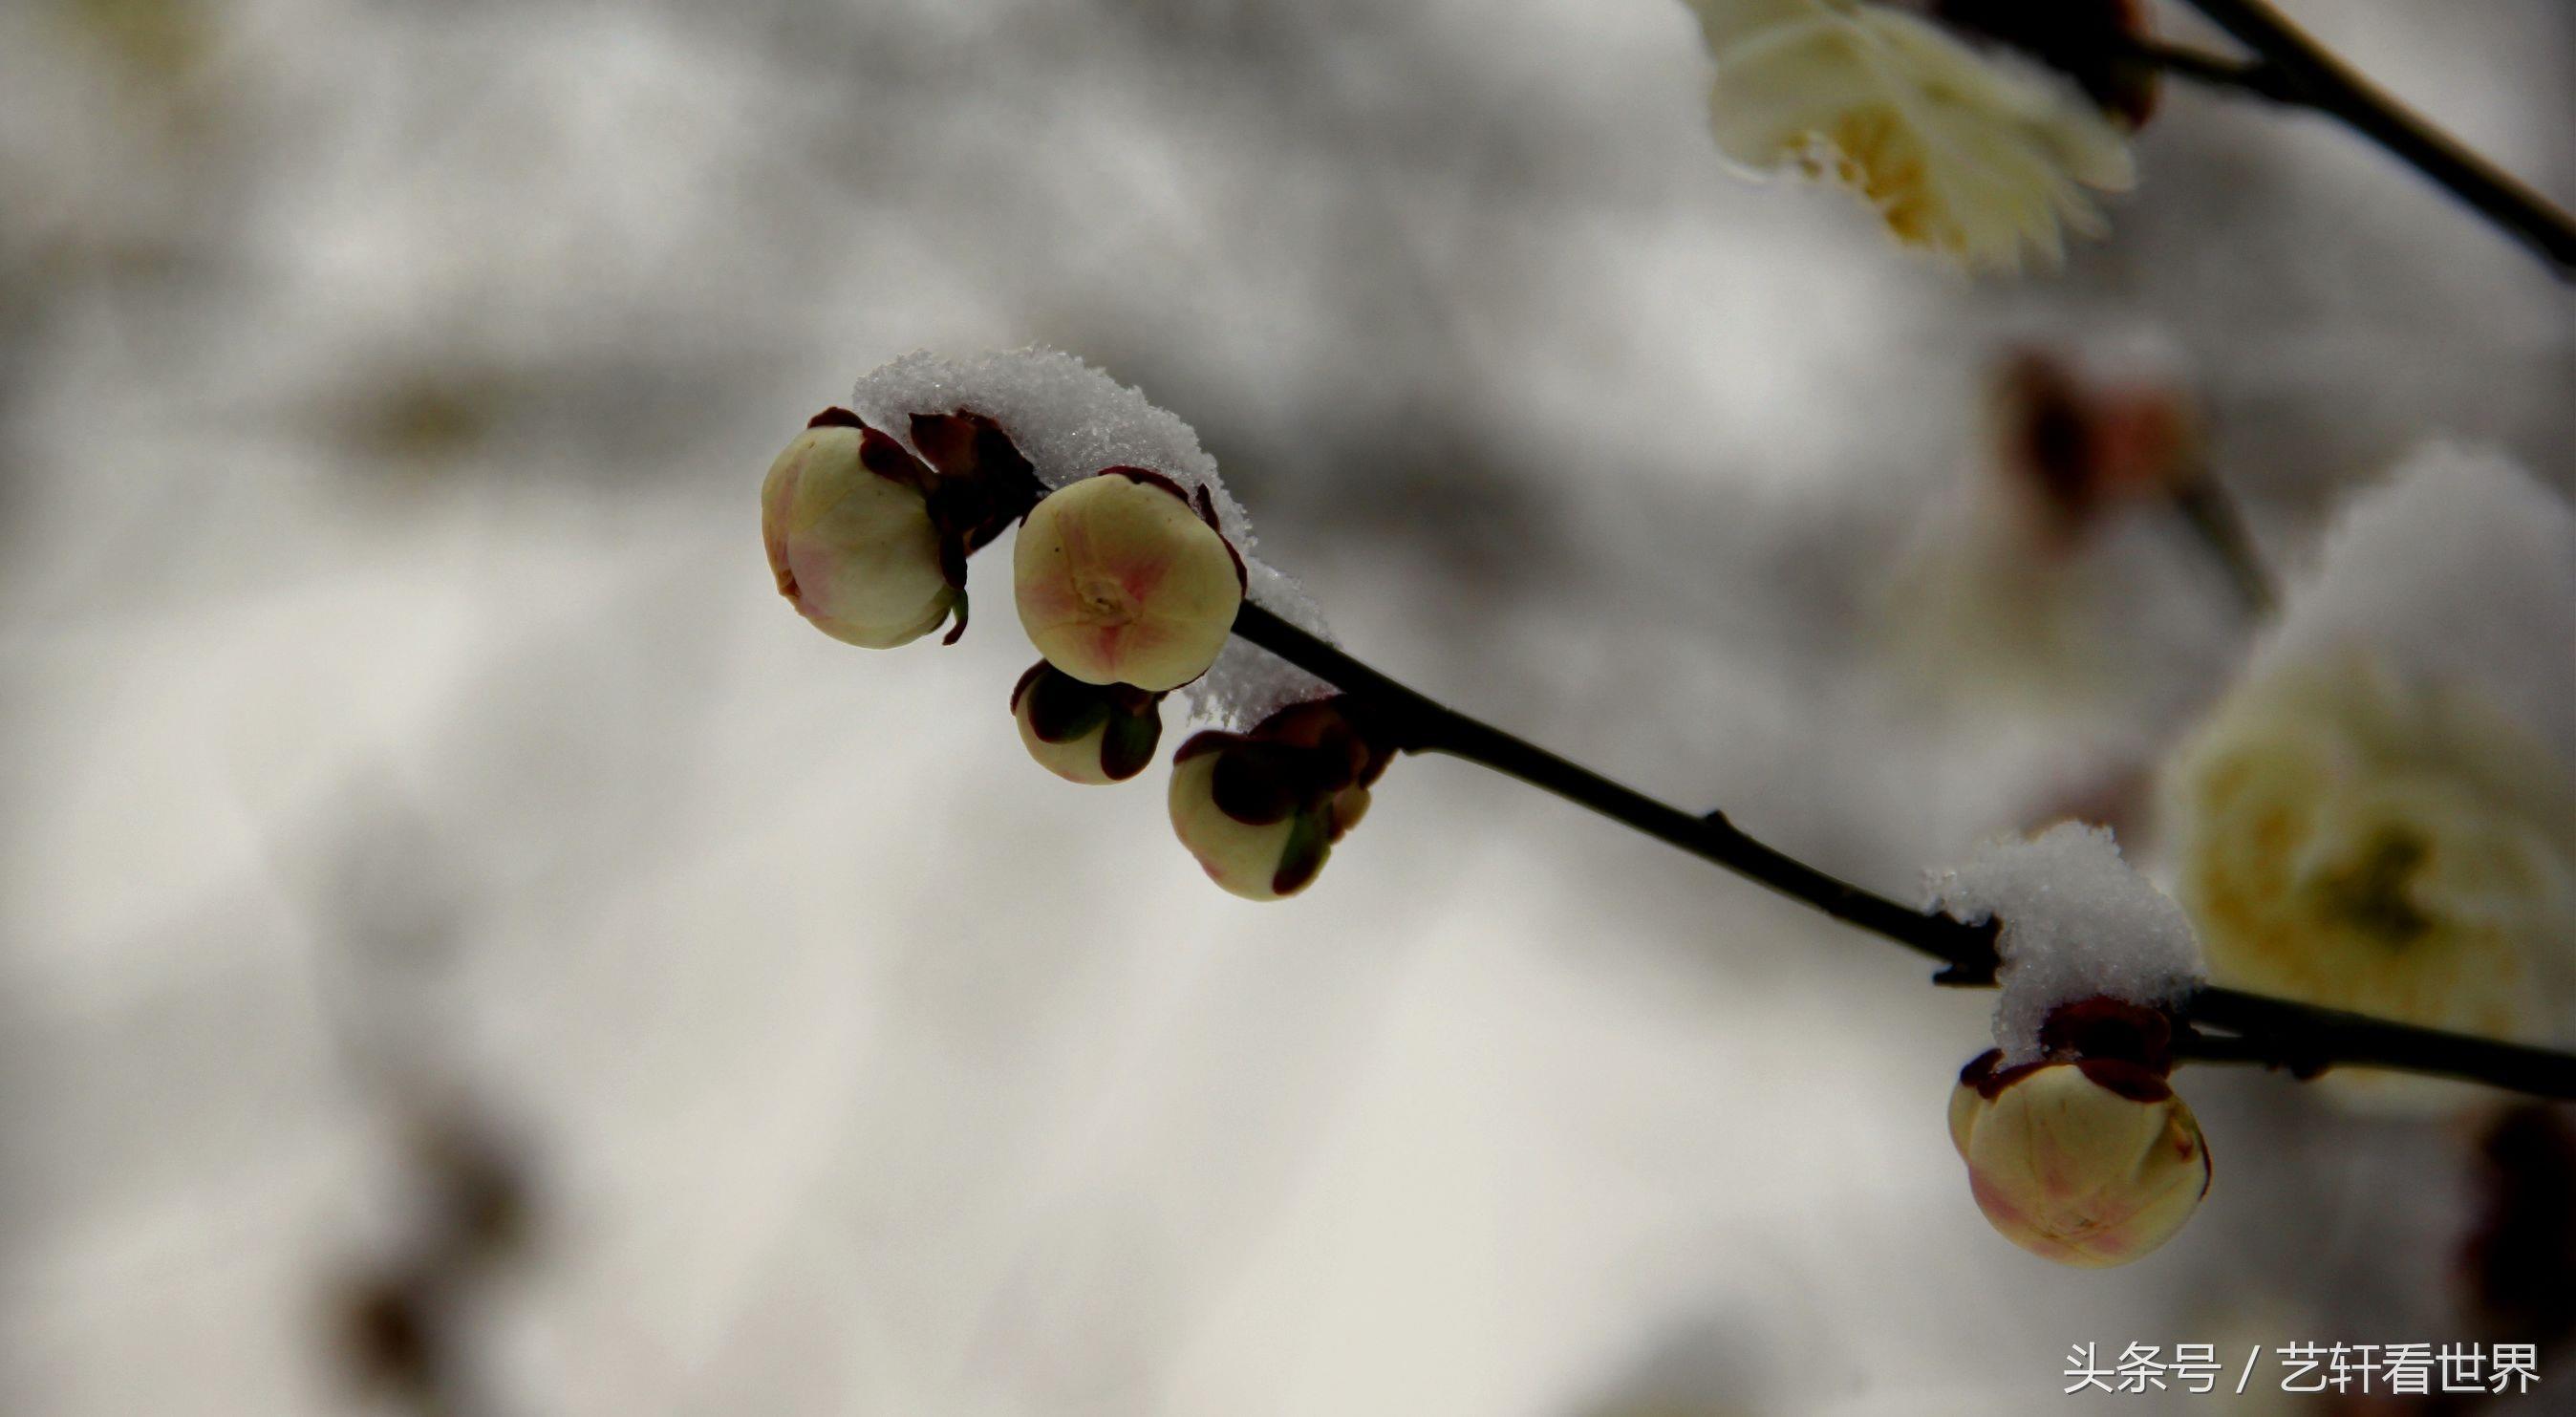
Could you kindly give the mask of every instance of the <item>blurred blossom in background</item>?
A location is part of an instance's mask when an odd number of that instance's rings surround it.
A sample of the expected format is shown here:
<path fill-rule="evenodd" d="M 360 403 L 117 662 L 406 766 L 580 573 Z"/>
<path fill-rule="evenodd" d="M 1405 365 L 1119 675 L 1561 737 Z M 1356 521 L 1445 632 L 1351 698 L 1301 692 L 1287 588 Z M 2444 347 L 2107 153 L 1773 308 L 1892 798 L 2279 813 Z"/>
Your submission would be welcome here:
<path fill-rule="evenodd" d="M 1650 842 L 1450 761 L 1411 764 L 1305 896 L 1257 907 L 1213 891 L 1165 825 L 1160 766 L 1129 789 L 1070 787 L 1025 760 L 1006 699 L 1032 655 L 996 594 L 961 645 L 864 654 L 814 634 L 775 595 L 756 532 L 760 472 L 803 420 L 896 354 L 1049 345 L 1079 353 L 1189 421 L 1349 646 L 1437 696 L 1896 895 L 1985 836 L 2080 811 L 2155 862 L 2143 784 L 2246 654 L 2253 625 L 2222 564 L 2157 497 L 2091 502 L 2080 527 L 2024 515 L 1994 389 L 2034 349 L 2113 389 L 2170 389 L 2271 567 L 2311 566 L 2338 506 L 2435 433 L 2505 453 L 2562 492 L 2576 482 L 2576 303 L 2526 254 L 2339 129 L 2170 84 L 2106 236 L 2029 279 L 1970 283 L 1899 249 L 1842 193 L 1737 180 L 1711 143 L 1698 23 L 1674 0 L 793 0 L 400 4 L 387 0 L 15 0 L 0 9 L 0 824 L 0 1407 L 12 1413 L 1905 1414 L 2055 1411 L 2070 1344 L 2454 1340 L 2551 1312 L 2550 1283 L 2493 1262 L 2565 1238 L 2529 1198 L 2569 1172 L 2552 1114 L 2351 1115 L 2275 1077 L 2192 1074 L 2220 1181 L 2190 1232 L 2127 1271 L 2059 1272 L 1994 1237 L 1969 1202 L 1941 1113 L 1990 1001 L 1926 988 L 1913 962 Z M 2306 0 L 2288 7 L 2366 70 L 2541 189 L 2576 193 L 2576 18 L 2553 0 Z"/>

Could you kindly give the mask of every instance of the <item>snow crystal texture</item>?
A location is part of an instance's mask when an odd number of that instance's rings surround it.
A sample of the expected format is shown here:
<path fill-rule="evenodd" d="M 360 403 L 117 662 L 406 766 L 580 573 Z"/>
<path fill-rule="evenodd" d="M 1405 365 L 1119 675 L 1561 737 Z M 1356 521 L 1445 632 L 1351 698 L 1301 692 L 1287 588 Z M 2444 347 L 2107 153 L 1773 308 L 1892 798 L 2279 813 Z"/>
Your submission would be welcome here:
<path fill-rule="evenodd" d="M 850 406 L 862 420 L 910 446 L 909 417 L 915 413 L 976 412 L 994 420 L 1031 462 L 1042 485 L 1057 489 L 1113 466 L 1139 466 L 1160 473 L 1193 494 L 1206 488 L 1223 534 L 1245 560 L 1250 600 L 1320 637 L 1330 638 L 1320 613 L 1296 582 L 1258 559 L 1248 515 L 1221 482 L 1216 464 L 1186 422 L 1072 355 L 1035 348 L 956 361 L 916 351 L 859 379 Z M 1181 692 L 1194 717 L 1228 728 L 1246 727 L 1283 706 L 1327 695 L 1331 686 L 1243 639 L 1231 639 L 1207 675 Z"/>
<path fill-rule="evenodd" d="M 1979 847 L 1965 867 L 1937 874 L 1928 883 L 1933 906 L 1969 924 L 2000 918 L 2001 995 L 1994 1017 L 1994 1038 L 2009 1065 L 2038 1059 L 2040 1025 L 2060 1005 L 2100 994 L 2156 1008 L 2176 1003 L 2202 979 L 2198 945 L 2181 907 L 2125 862 L 2110 829 L 2065 821 L 2032 838 L 1994 840 Z"/>

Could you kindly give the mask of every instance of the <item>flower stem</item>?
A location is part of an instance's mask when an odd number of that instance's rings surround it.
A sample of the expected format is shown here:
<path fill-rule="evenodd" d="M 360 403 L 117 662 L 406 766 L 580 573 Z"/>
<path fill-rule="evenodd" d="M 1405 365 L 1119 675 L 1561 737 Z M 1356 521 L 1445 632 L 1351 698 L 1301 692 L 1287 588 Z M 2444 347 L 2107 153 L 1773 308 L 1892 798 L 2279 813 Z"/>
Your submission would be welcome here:
<path fill-rule="evenodd" d="M 2270 578 L 2237 502 L 2215 477 L 2206 473 L 2174 489 L 2171 500 L 2176 512 L 2225 573 L 2236 596 L 2249 616 L 2258 618 L 2269 613 L 2275 606 L 2275 595 Z"/>
<path fill-rule="evenodd" d="M 2327 50 L 2265 0 L 2187 0 L 2196 9 L 2259 57 L 2243 65 L 2183 48 L 2151 43 L 2138 45 L 2138 56 L 2182 77 L 2313 110 L 2334 118 L 2440 185 L 2500 229 L 2523 241 L 2563 279 L 2576 281 L 2576 217 L 2437 128 Z"/>
<path fill-rule="evenodd" d="M 1437 702 L 1247 600 L 1234 624 L 1234 632 L 1367 704 L 1399 750 L 1452 755 L 1528 783 L 1939 962 L 1934 983 L 1987 987 L 1996 983 L 1998 922 L 1971 925 L 1913 908 L 1836 878 L 1749 836 L 1717 813 L 1696 815 L 1620 785 L 1550 751 Z M 2202 987 L 2183 1004 L 2179 1055 L 2211 1062 L 2255 1062 L 2310 1077 L 2334 1065 L 2365 1065 L 2465 1079 L 2539 1096 L 2576 1098 L 2576 1055 L 2407 1025 L 2225 988 Z"/>

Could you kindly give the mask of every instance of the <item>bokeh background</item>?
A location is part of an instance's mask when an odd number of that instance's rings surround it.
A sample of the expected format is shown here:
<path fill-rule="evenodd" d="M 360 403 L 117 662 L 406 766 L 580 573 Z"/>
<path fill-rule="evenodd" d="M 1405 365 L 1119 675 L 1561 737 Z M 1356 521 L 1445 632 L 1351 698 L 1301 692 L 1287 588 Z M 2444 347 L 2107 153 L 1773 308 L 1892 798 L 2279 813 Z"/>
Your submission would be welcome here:
<path fill-rule="evenodd" d="M 2295 576 L 2339 499 L 2435 432 L 2499 446 L 2569 486 L 2576 303 L 2539 265 L 2380 155 L 2321 122 L 2170 88 L 2110 238 L 2027 280 L 1971 283 L 1892 248 L 1847 196 L 1730 175 L 1704 134 L 1705 56 L 1673 0 L 458 0 L 6 0 L 0 55 L 0 1410 L 33 1414 L 1607 1414 L 1950 1414 L 2056 1410 L 2070 1344 L 2457 1339 L 2457 1255 L 2482 1187 L 2470 1119 L 2350 1116 L 2274 1077 L 2193 1075 L 2220 1181 L 2193 1228 L 2152 1260 L 2108 1275 L 2057 1271 L 1995 1238 L 1973 1208 L 1940 1120 L 1952 1072 L 1985 1043 L 1985 1000 L 1928 989 L 1912 960 L 1553 801 L 1442 760 L 1399 763 L 1317 888 L 1267 908 L 1214 892 L 1167 832 L 1159 783 L 1077 790 L 1025 761 L 1003 700 L 1031 651 L 991 607 L 959 647 L 861 653 L 814 634 L 774 594 L 756 539 L 755 483 L 793 429 L 883 359 L 1044 343 L 1081 354 L 1190 420 L 1348 646 L 1436 695 L 1899 895 L 1983 836 L 2077 807 L 2116 816 L 2243 646 L 2245 622 L 2201 545 L 2151 507 L 2115 517 L 2028 597 L 1912 594 L 1998 554 L 1983 403 L 1998 358 L 2031 344 L 2150 370 L 2205 410 L 2214 460 L 2270 563 Z M 2542 188 L 2576 193 L 2576 16 L 2556 0 L 2307 0 L 2289 7 L 2388 85 Z M 2221 1398 L 2095 1397 L 2139 1410 L 2196 1410 Z"/>

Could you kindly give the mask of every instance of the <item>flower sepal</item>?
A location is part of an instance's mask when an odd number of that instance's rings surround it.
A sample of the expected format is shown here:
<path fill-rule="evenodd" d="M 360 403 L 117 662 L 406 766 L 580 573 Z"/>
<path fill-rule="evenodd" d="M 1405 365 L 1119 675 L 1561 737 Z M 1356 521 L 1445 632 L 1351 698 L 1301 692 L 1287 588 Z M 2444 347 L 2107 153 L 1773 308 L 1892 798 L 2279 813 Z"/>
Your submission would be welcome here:
<path fill-rule="evenodd" d="M 1252 900 L 1275 900 L 1300 892 L 1318 876 L 1334 845 L 1361 819 L 1370 804 L 1369 790 L 1393 754 L 1352 700 L 1339 695 L 1284 708 L 1245 734 L 1210 731 L 1194 735 L 1176 754 L 1169 804 L 1176 833 L 1213 881 L 1231 893 Z"/>
<path fill-rule="evenodd" d="M 1162 735 L 1161 702 L 1166 695 L 1125 685 L 1095 685 L 1076 680 L 1042 660 L 1023 675 L 1012 692 L 1011 703 L 1024 745 L 1039 764 L 1065 780 L 1086 785 L 1103 785 L 1132 779 L 1150 763 Z"/>

